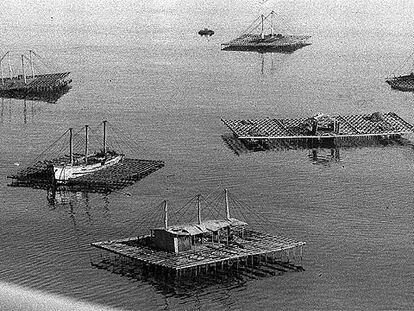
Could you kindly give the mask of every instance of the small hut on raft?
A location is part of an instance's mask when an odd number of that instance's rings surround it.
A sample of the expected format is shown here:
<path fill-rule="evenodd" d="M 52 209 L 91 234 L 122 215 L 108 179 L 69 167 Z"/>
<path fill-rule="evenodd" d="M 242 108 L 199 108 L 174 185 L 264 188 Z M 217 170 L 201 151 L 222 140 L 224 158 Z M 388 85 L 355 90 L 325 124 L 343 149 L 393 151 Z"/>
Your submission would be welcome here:
<path fill-rule="evenodd" d="M 229 199 L 227 189 L 224 194 L 225 217 L 218 219 L 202 219 L 200 195 L 196 196 L 197 206 L 197 221 L 189 223 L 170 225 L 168 221 L 168 201 L 163 201 L 164 217 L 164 226 L 149 228 L 150 234 L 108 241 L 95 242 L 90 245 L 106 252 L 111 257 L 110 262 L 120 262 L 128 266 L 129 270 L 139 270 L 170 278 L 178 278 L 209 274 L 236 272 L 265 274 L 272 271 L 304 270 L 301 266 L 296 265 L 298 261 L 302 259 L 302 248 L 307 243 L 267 233 L 250 227 L 248 223 L 230 216 Z"/>

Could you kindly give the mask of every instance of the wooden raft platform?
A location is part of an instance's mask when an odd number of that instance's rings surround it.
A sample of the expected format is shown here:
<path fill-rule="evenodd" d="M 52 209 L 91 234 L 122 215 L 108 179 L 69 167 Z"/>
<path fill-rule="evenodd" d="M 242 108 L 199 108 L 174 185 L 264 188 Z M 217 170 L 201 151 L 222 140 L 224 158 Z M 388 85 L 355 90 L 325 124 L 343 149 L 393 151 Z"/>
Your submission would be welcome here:
<path fill-rule="evenodd" d="M 155 250 L 147 246 L 141 245 L 140 240 L 147 236 L 110 241 L 92 243 L 91 245 L 97 248 L 102 249 L 129 259 L 137 263 L 146 264 L 156 268 L 163 268 L 174 272 L 178 272 L 194 268 L 198 268 L 231 263 L 238 263 L 249 259 L 256 262 L 261 260 L 265 263 L 267 258 L 274 258 L 275 254 L 284 252 L 289 256 L 289 252 L 300 251 L 298 258 L 302 256 L 302 247 L 307 243 L 297 241 L 279 236 L 275 236 L 250 230 L 246 230 L 243 238 L 238 238 L 228 244 L 208 241 L 204 241 L 202 245 L 194 249 L 177 253 Z"/>
<path fill-rule="evenodd" d="M 373 114 L 340 115 L 330 116 L 339 124 L 339 128 L 337 132 L 329 131 L 318 131 L 312 134 L 305 130 L 303 126 L 310 118 L 284 119 L 275 119 L 271 118 L 251 120 L 232 120 L 222 119 L 222 121 L 233 133 L 238 139 L 301 139 L 306 138 L 310 139 L 314 138 L 321 139 L 347 137 L 378 136 L 399 135 L 413 132 L 414 127 L 393 112 L 381 114 L 381 118 L 372 118 Z"/>
<path fill-rule="evenodd" d="M 116 164 L 100 170 L 93 173 L 69 180 L 63 185 L 73 190 L 81 190 L 95 192 L 102 192 L 111 191 L 123 188 L 132 184 L 164 166 L 164 161 L 146 160 L 124 158 L 122 162 Z M 14 180 L 10 185 L 20 187 L 25 186 L 37 188 L 42 188 L 51 186 L 53 182 L 53 176 L 48 168 L 51 161 L 42 161 L 15 174 L 7 177 Z M 59 162 L 59 158 L 52 161 Z"/>

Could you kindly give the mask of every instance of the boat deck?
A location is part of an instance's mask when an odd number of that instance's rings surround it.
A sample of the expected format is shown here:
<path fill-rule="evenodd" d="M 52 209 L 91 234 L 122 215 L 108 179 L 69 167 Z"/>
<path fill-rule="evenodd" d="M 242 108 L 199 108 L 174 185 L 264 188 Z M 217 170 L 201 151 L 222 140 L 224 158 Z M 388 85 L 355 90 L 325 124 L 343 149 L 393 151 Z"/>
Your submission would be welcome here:
<path fill-rule="evenodd" d="M 313 136 L 303 129 L 303 125 L 309 118 L 285 119 L 275 119 L 271 118 L 251 120 L 234 120 L 222 119 L 223 123 L 230 129 L 237 138 L 242 139 L 291 139 L 316 138 L 320 139 L 344 137 L 380 136 L 397 135 L 412 133 L 414 129 L 413 125 L 407 122 L 393 112 L 389 112 L 381 115 L 381 119 L 373 119 L 371 114 L 347 115 L 338 115 L 332 116 L 339 124 L 339 130 L 336 134 L 332 131 L 317 131 Z"/>

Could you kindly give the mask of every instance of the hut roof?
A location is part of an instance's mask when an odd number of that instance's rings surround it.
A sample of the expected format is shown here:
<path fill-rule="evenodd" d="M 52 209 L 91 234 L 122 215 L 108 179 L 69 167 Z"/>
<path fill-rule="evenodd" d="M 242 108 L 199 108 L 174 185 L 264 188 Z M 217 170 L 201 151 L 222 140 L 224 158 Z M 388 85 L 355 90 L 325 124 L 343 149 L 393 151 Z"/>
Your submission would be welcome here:
<path fill-rule="evenodd" d="M 248 224 L 235 218 L 231 218 L 227 220 L 208 220 L 204 221 L 200 224 L 183 224 L 170 226 L 166 228 L 157 228 L 154 230 L 164 230 L 172 234 L 179 235 L 188 235 L 192 236 L 210 232 L 214 232 L 226 227 L 233 226 L 245 226 Z"/>

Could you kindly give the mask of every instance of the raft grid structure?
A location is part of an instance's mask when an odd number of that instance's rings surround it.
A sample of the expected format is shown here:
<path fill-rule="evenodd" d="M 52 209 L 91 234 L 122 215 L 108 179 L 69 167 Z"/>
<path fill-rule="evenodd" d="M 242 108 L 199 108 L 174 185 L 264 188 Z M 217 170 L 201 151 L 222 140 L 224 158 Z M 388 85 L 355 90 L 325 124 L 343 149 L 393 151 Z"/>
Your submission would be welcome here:
<path fill-rule="evenodd" d="M 373 118 L 373 115 L 366 114 L 354 115 L 336 115 L 331 117 L 336 123 L 336 127 L 333 131 L 318 130 L 312 133 L 305 129 L 303 125 L 310 119 L 308 118 L 284 119 L 268 118 L 264 119 L 249 120 L 234 120 L 222 119 L 222 121 L 233 133 L 239 139 L 248 139 L 252 140 L 269 139 L 331 139 L 352 137 L 381 136 L 388 136 L 412 133 L 414 129 L 413 125 L 407 122 L 393 112 L 381 114 L 381 118 Z"/>

